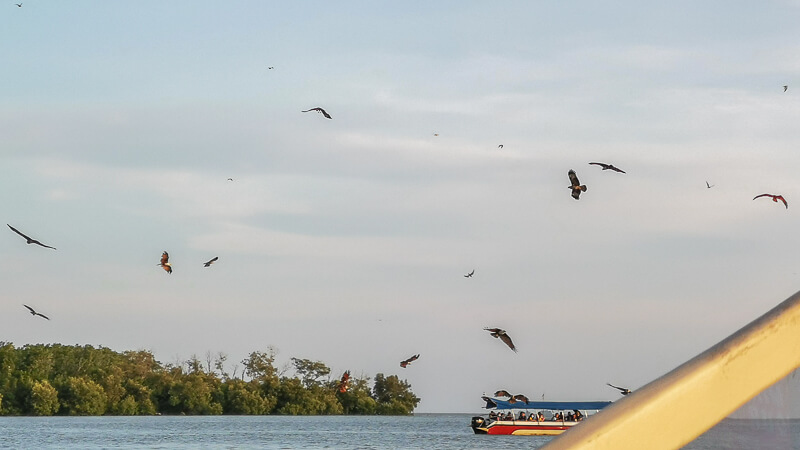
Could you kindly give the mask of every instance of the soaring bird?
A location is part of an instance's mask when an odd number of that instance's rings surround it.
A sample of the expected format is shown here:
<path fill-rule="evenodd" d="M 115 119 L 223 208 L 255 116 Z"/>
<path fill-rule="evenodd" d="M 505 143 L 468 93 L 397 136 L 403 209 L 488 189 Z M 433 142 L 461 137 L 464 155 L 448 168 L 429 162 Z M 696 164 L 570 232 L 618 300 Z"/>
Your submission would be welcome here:
<path fill-rule="evenodd" d="M 323 114 L 324 117 L 328 119 L 332 119 L 332 117 L 323 109 L 319 107 L 315 107 L 317 108 L 312 108 L 308 110 L 302 111 L 300 112 L 305 112 L 316 111 L 319 113 Z"/>
<path fill-rule="evenodd" d="M 504 147 L 504 145 L 503 144 L 499 144 L 498 147 L 499 149 L 503 149 Z"/>
<path fill-rule="evenodd" d="M 434 133 L 433 136 L 437 137 L 440 135 L 438 133 Z"/>
<path fill-rule="evenodd" d="M 40 313 L 35 311 L 34 309 L 27 305 L 22 304 L 30 311 L 30 313 L 34 316 L 39 316 L 44 318 L 45 319 L 50 320 L 49 317 L 46 316 Z"/>
<path fill-rule="evenodd" d="M 508 391 L 504 390 L 499 390 L 494 393 L 495 398 L 496 397 L 507 397 L 511 398 L 513 396 Z"/>
<path fill-rule="evenodd" d="M 626 172 L 614 166 L 613 164 L 609 164 L 597 162 L 591 162 L 588 164 L 593 165 L 598 165 L 602 167 L 602 170 L 612 170 L 616 172 L 622 173 L 626 173 Z"/>
<path fill-rule="evenodd" d="M 517 352 L 517 350 L 513 343 L 511 339 L 508 335 L 505 330 L 498 328 L 484 328 L 485 331 L 489 331 L 492 337 L 498 338 L 502 340 L 509 348 L 515 352 Z"/>
<path fill-rule="evenodd" d="M 234 179 L 232 178 L 227 178 L 227 181 L 234 181 Z"/>
<path fill-rule="evenodd" d="M 783 88 L 784 88 L 784 92 L 786 92 L 788 89 L 788 85 L 784 85 Z M 22 5 L 17 5 L 20 6 Z"/>
<path fill-rule="evenodd" d="M 20 4 L 15 4 L 16 6 L 21 7 L 22 7 L 22 3 L 18 3 Z"/>
<path fill-rule="evenodd" d="M 401 362 L 400 365 L 402 368 L 406 368 L 411 362 L 416 361 L 419 357 L 421 355 L 417 354 Z"/>
<path fill-rule="evenodd" d="M 269 69 L 267 70 L 270 70 L 275 69 L 273 68 L 275 67 L 271 66 L 267 68 Z"/>
<path fill-rule="evenodd" d="M 568 187 L 572 190 L 572 197 L 578 201 L 581 193 L 584 192 L 588 189 L 585 185 L 581 185 L 578 179 L 574 170 L 569 170 L 568 174 L 571 184 L 572 185 Z"/>
<path fill-rule="evenodd" d="M 469 278 L 470 278 L 474 275 L 475 271 L 474 268 L 472 271 L 464 275 L 464 277 Z"/>
<path fill-rule="evenodd" d="M 631 393 L 632 392 L 630 389 L 621 387 L 615 386 L 609 383 L 607 383 L 607 385 L 618 390 L 619 390 L 622 395 L 627 395 Z"/>
<path fill-rule="evenodd" d="M 6 225 L 13 231 L 27 240 L 27 244 L 36 244 L 43 247 L 48 248 L 55 250 L 56 250 L 56 248 L 51 246 L 46 245 L 37 240 L 31 238 L 22 233 L 15 228 L 8 224 Z"/>
<path fill-rule="evenodd" d="M 160 262 L 159 266 L 160 265 L 167 273 L 171 274 L 172 272 L 171 264 L 167 261 L 169 261 L 169 255 L 167 251 L 163 251 Z"/>
<path fill-rule="evenodd" d="M 752 199 L 754 200 L 760 197 L 771 197 L 774 202 L 782 201 L 787 209 L 788 209 L 788 204 L 787 202 L 782 195 L 764 194 L 760 194 L 762 195 L 758 195 Z"/>
<path fill-rule="evenodd" d="M 350 371 L 348 370 L 346 371 L 345 371 L 341 378 L 338 388 L 339 392 L 343 393 L 347 392 L 347 391 L 349 387 Z"/>
<path fill-rule="evenodd" d="M 215 262 L 218 260 L 218 257 L 215 257 L 210 260 L 204 263 L 204 267 L 209 267 Z"/>
<path fill-rule="evenodd" d="M 708 181 L 706 181 L 707 188 L 709 189 L 713 187 L 714 187 L 714 185 L 710 185 Z"/>

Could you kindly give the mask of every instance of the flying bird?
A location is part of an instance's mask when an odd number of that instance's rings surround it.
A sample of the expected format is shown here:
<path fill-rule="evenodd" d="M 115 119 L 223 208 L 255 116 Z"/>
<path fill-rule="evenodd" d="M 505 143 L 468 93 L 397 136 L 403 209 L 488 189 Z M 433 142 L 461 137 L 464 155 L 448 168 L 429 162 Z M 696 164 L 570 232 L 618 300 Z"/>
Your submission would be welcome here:
<path fill-rule="evenodd" d="M 788 89 L 788 85 L 784 85 L 783 88 L 785 93 Z M 22 5 L 17 5 L 20 6 Z"/>
<path fill-rule="evenodd" d="M 339 392 L 343 393 L 347 392 L 349 386 L 350 372 L 348 369 L 347 371 L 345 371 L 341 378 L 338 388 Z"/>
<path fill-rule="evenodd" d="M 764 194 L 760 194 L 762 195 L 758 195 L 752 199 L 754 200 L 760 197 L 771 197 L 774 202 L 782 201 L 787 209 L 788 209 L 788 204 L 787 202 L 782 195 Z"/>
<path fill-rule="evenodd" d="M 36 244 L 43 247 L 48 248 L 55 250 L 56 250 L 56 248 L 48 245 L 46 245 L 37 240 L 31 238 L 22 233 L 15 228 L 8 224 L 6 225 L 13 231 L 27 240 L 26 244 Z"/>
<path fill-rule="evenodd" d="M 602 170 L 612 170 L 616 172 L 622 173 L 626 173 L 626 172 L 616 167 L 612 164 L 608 164 L 596 162 L 591 162 L 588 164 L 593 165 L 598 165 L 602 167 Z"/>
<path fill-rule="evenodd" d="M 439 134 L 437 133 L 432 134 L 436 137 L 437 136 L 439 136 Z"/>
<path fill-rule="evenodd" d="M 218 257 L 215 257 L 210 260 L 204 263 L 204 267 L 209 267 L 215 262 L 218 260 Z"/>
<path fill-rule="evenodd" d="M 171 264 L 167 261 L 169 261 L 169 255 L 167 251 L 164 251 L 162 254 L 159 266 L 161 266 L 166 272 L 170 274 L 172 273 L 172 269 Z"/>
<path fill-rule="evenodd" d="M 504 390 L 499 390 L 494 393 L 495 398 L 496 397 L 507 397 L 511 398 L 512 396 L 508 391 Z"/>
<path fill-rule="evenodd" d="M 517 350 L 513 343 L 511 339 L 508 335 L 505 330 L 498 328 L 484 328 L 485 331 L 489 331 L 492 337 L 498 338 L 502 340 L 509 348 L 515 352 L 517 352 Z"/>
<path fill-rule="evenodd" d="M 269 69 L 267 70 L 270 70 L 275 69 L 273 68 L 275 67 L 271 66 L 267 68 Z"/>
<path fill-rule="evenodd" d="M 578 179 L 574 170 L 569 170 L 568 174 L 571 184 L 572 185 L 568 187 L 572 190 L 572 197 L 578 201 L 581 193 L 584 192 L 588 189 L 585 185 L 581 185 Z"/>
<path fill-rule="evenodd" d="M 16 6 L 21 7 L 22 7 L 22 3 L 18 3 L 20 4 L 15 4 Z"/>
<path fill-rule="evenodd" d="M 706 181 L 707 188 L 709 189 L 713 187 L 714 187 L 714 185 L 710 185 L 708 181 Z"/>
<path fill-rule="evenodd" d="M 619 390 L 622 395 L 627 395 L 631 393 L 632 392 L 630 389 L 621 387 L 615 386 L 609 383 L 607 383 L 607 385 L 618 390 Z"/>
<path fill-rule="evenodd" d="M 234 179 L 232 178 L 227 178 L 227 181 L 234 181 Z"/>
<path fill-rule="evenodd" d="M 419 357 L 421 355 L 417 354 L 401 362 L 400 365 L 402 368 L 406 368 L 411 362 L 416 361 Z"/>
<path fill-rule="evenodd" d="M 45 319 L 50 320 L 50 318 L 40 313 L 35 311 L 34 309 L 27 305 L 22 304 L 30 311 L 30 313 L 34 316 L 39 316 L 44 318 Z"/>
<path fill-rule="evenodd" d="M 464 277 L 469 278 L 470 278 L 474 275 L 475 271 L 474 269 L 469 273 L 465 274 Z"/>
<path fill-rule="evenodd" d="M 504 147 L 504 145 L 503 144 L 499 144 L 498 147 L 499 149 L 503 149 Z"/>
<path fill-rule="evenodd" d="M 323 109 L 319 107 L 315 107 L 317 108 L 312 108 L 308 110 L 302 111 L 300 112 L 305 112 L 316 111 L 319 113 L 323 114 L 324 117 L 328 119 L 332 119 L 332 117 Z"/>

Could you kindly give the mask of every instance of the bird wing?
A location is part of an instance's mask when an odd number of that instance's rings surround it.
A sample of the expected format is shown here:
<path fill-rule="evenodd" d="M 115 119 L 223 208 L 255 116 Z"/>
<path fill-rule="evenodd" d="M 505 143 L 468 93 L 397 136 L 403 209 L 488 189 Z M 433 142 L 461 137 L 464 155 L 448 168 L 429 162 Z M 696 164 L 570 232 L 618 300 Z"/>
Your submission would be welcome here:
<path fill-rule="evenodd" d="M 780 199 L 784 204 L 787 209 L 788 209 L 788 204 L 784 197 L 781 195 L 777 196 L 777 199 Z"/>
<path fill-rule="evenodd" d="M 569 170 L 568 175 L 572 186 L 575 187 L 580 186 L 580 183 L 574 170 Z"/>
<path fill-rule="evenodd" d="M 323 114 L 324 117 L 328 119 L 332 119 L 331 115 L 328 114 L 324 109 L 320 108 L 319 107 L 319 111 Z"/>
<path fill-rule="evenodd" d="M 612 165 L 611 164 L 609 168 L 617 172 L 622 173 L 626 173 L 626 172 Z"/>
<path fill-rule="evenodd" d="M 506 333 L 502 333 L 499 337 L 509 348 L 515 352 L 517 352 L 517 350 L 514 345 L 510 337 Z"/>
<path fill-rule="evenodd" d="M 218 260 L 218 257 L 215 257 L 210 260 L 204 263 L 204 266 L 207 267 L 208 267 L 216 261 Z"/>
<path fill-rule="evenodd" d="M 484 328 L 485 331 L 489 331 L 489 332 L 494 334 L 497 333 L 504 332 L 504 330 L 497 328 Z"/>
<path fill-rule="evenodd" d="M 617 389 L 621 391 L 624 391 L 628 389 L 620 387 L 610 384 L 611 383 L 607 383 L 607 385 L 613 388 Z"/>
<path fill-rule="evenodd" d="M 34 309 L 27 305 L 23 304 L 23 306 L 27 308 L 32 314 L 36 314 L 36 311 Z"/>
<path fill-rule="evenodd" d="M 513 396 L 513 398 L 518 401 L 522 401 L 526 403 L 530 402 L 529 401 L 528 399 L 525 395 L 521 394 L 520 394 Z"/>
<path fill-rule="evenodd" d="M 37 313 L 34 314 L 42 317 L 48 320 L 49 320 L 51 319 L 43 314 L 37 312 Z"/>
<path fill-rule="evenodd" d="M 773 197 L 773 195 L 771 194 L 761 194 L 756 196 L 752 199 L 754 200 L 758 198 L 767 196 L 768 197 Z"/>
<path fill-rule="evenodd" d="M 32 243 L 36 244 L 43 247 L 52 249 L 57 250 L 56 248 L 48 245 L 46 245 L 42 243 L 37 240 L 32 240 Z"/>
<path fill-rule="evenodd" d="M 600 166 L 604 168 L 608 168 L 608 164 L 596 162 L 591 162 L 588 164 L 592 165 L 596 165 Z"/>
<path fill-rule="evenodd" d="M 169 259 L 169 255 L 167 251 L 164 251 L 162 254 L 160 261 L 160 265 L 162 265 L 162 266 L 168 263 Z"/>
<path fill-rule="evenodd" d="M 572 192 L 572 197 L 577 200 L 578 200 L 582 191 L 579 189 L 573 189 Z"/>
<path fill-rule="evenodd" d="M 20 231 L 8 224 L 6 225 L 13 231 L 19 235 L 23 237 L 27 240 L 32 240 L 31 238 L 20 232 Z"/>
<path fill-rule="evenodd" d="M 512 397 L 512 396 L 508 391 L 504 390 L 499 390 L 495 392 L 494 396 L 497 397 Z"/>
<path fill-rule="evenodd" d="M 408 359 L 409 363 L 410 362 L 416 361 L 420 356 L 420 354 L 417 354 Z"/>

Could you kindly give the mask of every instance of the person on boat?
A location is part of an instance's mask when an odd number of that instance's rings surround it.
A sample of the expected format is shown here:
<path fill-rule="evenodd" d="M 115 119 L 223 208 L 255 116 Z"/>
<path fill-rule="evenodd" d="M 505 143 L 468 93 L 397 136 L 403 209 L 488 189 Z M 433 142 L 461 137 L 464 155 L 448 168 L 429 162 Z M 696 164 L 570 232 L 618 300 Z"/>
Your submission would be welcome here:
<path fill-rule="evenodd" d="M 518 420 L 523 421 L 527 420 L 526 419 L 526 415 L 524 411 L 520 411 L 518 418 Z"/>
<path fill-rule="evenodd" d="M 537 418 L 539 422 L 545 421 L 545 417 L 542 411 L 540 411 L 538 412 L 538 416 Z"/>
<path fill-rule="evenodd" d="M 568 413 L 566 420 L 571 422 L 576 420 L 572 412 Z"/>
<path fill-rule="evenodd" d="M 514 413 L 508 412 L 505 417 L 505 420 L 510 421 L 514 421 L 514 418 L 513 414 Z"/>
<path fill-rule="evenodd" d="M 557 412 L 554 416 L 554 420 L 557 421 L 563 421 L 563 412 Z"/>
<path fill-rule="evenodd" d="M 528 421 L 536 421 L 537 419 L 537 418 L 536 414 L 532 413 L 528 416 L 527 422 Z"/>
<path fill-rule="evenodd" d="M 575 414 L 575 421 L 581 421 L 583 420 L 583 416 L 581 412 L 578 410 L 574 410 Z"/>
<path fill-rule="evenodd" d="M 495 411 L 491 411 L 489 414 L 488 418 L 490 421 L 494 421 L 497 420 L 497 415 Z"/>

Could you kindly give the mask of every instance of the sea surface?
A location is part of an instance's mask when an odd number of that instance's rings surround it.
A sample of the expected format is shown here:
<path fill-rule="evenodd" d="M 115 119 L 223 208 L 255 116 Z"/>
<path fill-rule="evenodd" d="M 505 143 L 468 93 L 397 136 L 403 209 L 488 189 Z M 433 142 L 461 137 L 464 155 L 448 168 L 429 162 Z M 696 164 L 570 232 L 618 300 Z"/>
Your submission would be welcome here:
<path fill-rule="evenodd" d="M 411 417 L 355 416 L 288 417 L 284 416 L 164 416 L 130 417 L 0 417 L 0 448 L 29 449 L 92 449 L 96 448 L 119 449 L 192 449 L 197 448 L 220 449 L 306 449 L 313 448 L 356 449 L 497 449 L 538 448 L 551 439 L 547 437 L 475 435 L 468 426 L 471 414 L 418 414 Z M 720 449 L 800 449 L 800 420 L 761 420 L 727 419 L 686 447 L 693 450 Z"/>

